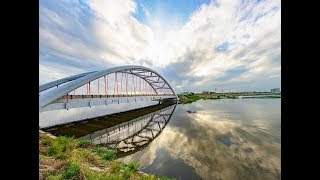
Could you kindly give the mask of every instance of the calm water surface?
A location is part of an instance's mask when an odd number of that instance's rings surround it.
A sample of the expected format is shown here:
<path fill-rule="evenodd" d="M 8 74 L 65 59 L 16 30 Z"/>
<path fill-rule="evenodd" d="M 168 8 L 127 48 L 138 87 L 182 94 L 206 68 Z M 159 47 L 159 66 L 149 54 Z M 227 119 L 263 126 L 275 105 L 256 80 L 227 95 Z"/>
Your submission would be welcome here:
<path fill-rule="evenodd" d="M 152 173 L 164 176 L 174 177 L 178 179 L 280 179 L 281 173 L 281 99 L 223 99 L 221 100 L 201 100 L 191 104 L 183 105 L 177 105 L 170 120 L 162 132 L 146 148 L 120 159 L 121 161 L 128 162 L 134 160 L 138 161 L 141 165 L 140 170 L 148 173 Z M 197 112 L 188 113 L 188 110 Z"/>
<path fill-rule="evenodd" d="M 181 179 L 280 179 L 281 173 L 281 98 L 277 99 L 236 99 L 200 100 L 192 104 L 180 105 L 160 105 L 104 117 L 98 118 L 77 123 L 64 125 L 50 130 L 53 134 L 74 136 L 82 140 L 89 139 L 95 144 L 118 149 L 119 161 L 129 162 L 134 160 L 140 163 L 140 170 L 144 172 Z M 102 110 L 101 114 L 106 113 Z"/>

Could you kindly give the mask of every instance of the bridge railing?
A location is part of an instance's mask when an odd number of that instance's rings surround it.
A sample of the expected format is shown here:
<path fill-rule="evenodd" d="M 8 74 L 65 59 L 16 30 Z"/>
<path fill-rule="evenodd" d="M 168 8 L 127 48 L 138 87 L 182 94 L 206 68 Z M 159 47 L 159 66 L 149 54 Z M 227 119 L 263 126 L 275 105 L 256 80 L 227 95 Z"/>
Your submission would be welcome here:
<path fill-rule="evenodd" d="M 94 98 L 108 98 L 125 97 L 134 97 L 151 96 L 149 97 L 156 96 L 174 96 L 174 94 L 144 94 L 130 95 L 124 94 L 121 94 L 117 95 L 65 95 L 65 96 L 58 99 L 58 100 L 62 100 L 62 99 L 66 100 L 71 99 L 77 99 Z"/>

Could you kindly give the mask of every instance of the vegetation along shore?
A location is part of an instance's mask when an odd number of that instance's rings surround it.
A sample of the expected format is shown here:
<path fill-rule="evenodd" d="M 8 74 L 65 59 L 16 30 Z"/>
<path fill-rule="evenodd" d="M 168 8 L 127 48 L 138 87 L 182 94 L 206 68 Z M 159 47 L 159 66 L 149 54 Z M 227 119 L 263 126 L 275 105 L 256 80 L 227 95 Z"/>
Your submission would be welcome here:
<path fill-rule="evenodd" d="M 214 99 L 237 99 L 241 97 L 242 98 L 281 98 L 281 94 L 279 93 L 258 92 L 253 92 L 229 93 L 197 93 L 188 92 L 184 93 L 178 94 L 179 100 L 179 104 L 186 104 L 194 102 L 201 99 L 205 100 Z"/>
<path fill-rule="evenodd" d="M 79 141 L 71 137 L 61 136 L 56 137 L 47 132 L 39 131 L 39 179 L 59 180 L 66 179 L 84 179 L 88 180 L 99 179 L 117 179 L 148 180 L 159 179 L 163 180 L 168 178 L 144 173 L 138 170 L 139 166 L 139 163 L 134 161 L 127 164 L 117 161 L 117 152 L 114 150 L 91 144 L 91 141 Z"/>

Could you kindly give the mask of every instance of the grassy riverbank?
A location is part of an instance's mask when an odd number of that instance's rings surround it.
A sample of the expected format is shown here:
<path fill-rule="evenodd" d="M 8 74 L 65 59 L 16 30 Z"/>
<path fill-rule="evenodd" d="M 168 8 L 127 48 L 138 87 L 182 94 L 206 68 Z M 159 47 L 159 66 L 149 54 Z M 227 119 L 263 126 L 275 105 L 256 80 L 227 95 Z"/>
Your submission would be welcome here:
<path fill-rule="evenodd" d="M 108 150 L 103 147 L 94 145 L 89 141 L 79 141 L 70 137 L 63 136 L 55 137 L 48 133 L 39 132 L 39 179 L 49 179 L 53 180 L 68 179 L 85 179 L 89 180 L 104 179 L 130 179 L 139 180 L 170 179 L 165 177 L 159 177 L 154 175 L 146 174 L 138 170 L 139 166 L 139 162 L 133 162 L 126 164 L 122 162 L 116 161 L 117 154 L 115 150 Z"/>
<path fill-rule="evenodd" d="M 219 93 L 209 94 L 193 93 L 190 93 L 186 94 L 178 94 L 179 100 L 180 98 L 179 104 L 186 104 L 190 103 L 195 102 L 198 100 L 202 99 L 206 100 L 211 99 L 236 99 L 240 97 L 238 96 L 244 96 L 241 98 L 281 98 L 281 94 L 277 94 L 263 93 Z M 249 97 L 246 97 L 247 96 Z"/>
<path fill-rule="evenodd" d="M 195 102 L 198 100 L 202 99 L 206 100 L 211 99 L 236 99 L 237 97 L 233 95 L 229 95 L 213 94 L 199 94 L 192 93 L 188 94 L 178 94 L 179 100 L 180 98 L 179 104 L 186 104 L 190 103 Z"/>

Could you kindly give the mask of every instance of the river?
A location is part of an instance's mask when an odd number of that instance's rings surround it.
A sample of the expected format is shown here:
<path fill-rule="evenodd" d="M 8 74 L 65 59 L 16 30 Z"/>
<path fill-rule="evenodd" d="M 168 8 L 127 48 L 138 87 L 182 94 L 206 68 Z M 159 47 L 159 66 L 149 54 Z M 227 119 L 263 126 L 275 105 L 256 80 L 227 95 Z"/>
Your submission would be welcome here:
<path fill-rule="evenodd" d="M 136 118 L 142 114 L 135 112 L 136 119 L 130 121 L 127 125 L 120 121 L 123 125 L 115 128 L 110 125 L 106 126 L 107 129 L 98 131 L 94 133 L 89 134 L 85 132 L 78 136 L 81 139 L 90 139 L 96 144 L 112 145 L 119 148 L 123 152 L 119 161 L 129 162 L 134 160 L 140 163 L 140 170 L 147 173 L 151 173 L 163 176 L 173 177 L 177 179 L 280 179 L 281 173 L 281 98 L 277 99 L 234 99 L 202 100 L 189 104 L 185 104 L 171 105 L 163 110 L 155 109 L 153 113 Z M 60 132 L 72 132 L 71 130 L 59 129 L 53 130 L 56 134 L 64 134 Z M 131 140 L 140 139 L 139 143 L 135 142 L 127 143 L 131 137 Z M 148 130 L 140 131 L 138 127 L 143 127 Z M 85 122 L 78 126 L 85 126 Z M 108 132 L 108 136 L 104 136 L 105 133 Z M 120 141 L 114 141 L 117 137 Z M 113 143 L 109 142 L 113 138 Z"/>

